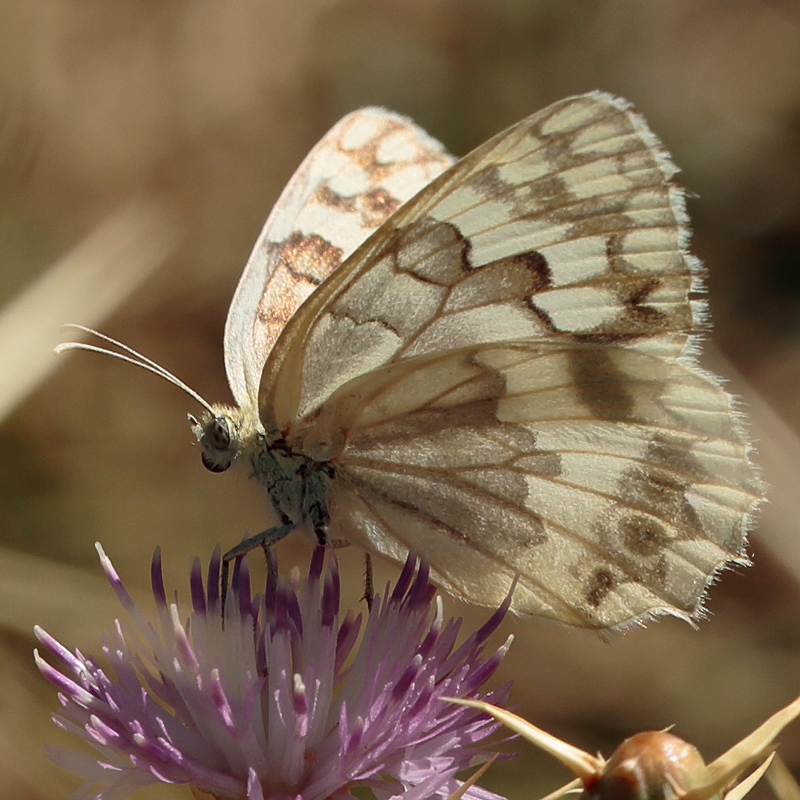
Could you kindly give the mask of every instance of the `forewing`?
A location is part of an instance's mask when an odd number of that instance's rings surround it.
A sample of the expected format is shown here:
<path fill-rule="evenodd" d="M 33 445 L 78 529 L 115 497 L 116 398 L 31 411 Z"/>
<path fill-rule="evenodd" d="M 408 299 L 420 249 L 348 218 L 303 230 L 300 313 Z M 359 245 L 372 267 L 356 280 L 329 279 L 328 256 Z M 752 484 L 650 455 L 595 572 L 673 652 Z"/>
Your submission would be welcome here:
<path fill-rule="evenodd" d="M 511 606 L 518 612 L 544 615 L 584 627 L 620 626 L 656 612 L 695 616 L 709 580 L 724 561 L 742 559 L 746 530 L 762 489 L 748 460 L 748 447 L 731 409 L 731 399 L 716 382 L 699 371 L 652 354 L 614 345 L 551 341 L 475 346 L 403 361 L 350 382 L 329 399 L 300 444 L 305 453 L 330 461 L 336 473 L 330 488 L 331 533 L 402 562 L 409 549 L 425 554 L 444 588 L 472 602 L 499 606 L 517 573 L 520 577 Z"/>
<path fill-rule="evenodd" d="M 381 108 L 364 108 L 345 117 L 330 130 L 304 160 L 278 200 L 264 226 L 241 277 L 231 305 L 225 329 L 225 354 L 227 377 L 238 405 L 255 408 L 262 368 L 276 340 L 288 319 L 315 288 L 402 204 L 443 171 L 454 160 L 439 143 L 405 117 Z"/>
<path fill-rule="evenodd" d="M 266 367 L 259 397 L 260 415 L 265 428 L 286 435 L 312 416 L 340 385 L 388 363 L 471 344 L 536 338 L 622 344 L 673 359 L 685 354 L 690 333 L 701 321 L 702 309 L 688 298 L 699 266 L 684 250 L 687 237 L 682 192 L 669 181 L 676 170 L 641 116 L 624 101 L 599 92 L 563 100 L 519 123 L 470 153 L 391 217 L 361 248 L 314 293 L 289 322 Z"/>

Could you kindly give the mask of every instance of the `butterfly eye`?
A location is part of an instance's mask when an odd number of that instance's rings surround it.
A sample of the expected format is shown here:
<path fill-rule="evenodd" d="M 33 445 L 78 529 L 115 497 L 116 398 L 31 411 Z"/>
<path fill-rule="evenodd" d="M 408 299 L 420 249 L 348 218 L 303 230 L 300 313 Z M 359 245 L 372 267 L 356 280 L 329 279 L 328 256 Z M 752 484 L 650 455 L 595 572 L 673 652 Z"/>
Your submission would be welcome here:
<path fill-rule="evenodd" d="M 227 421 L 223 418 L 219 417 L 214 417 L 206 430 L 206 436 L 208 441 L 215 449 L 222 450 L 228 449 L 230 445 L 230 433 Z"/>
<path fill-rule="evenodd" d="M 231 461 L 229 460 L 221 463 L 211 460 L 204 452 L 201 457 L 203 465 L 210 471 L 217 473 L 223 472 L 231 466 Z"/>

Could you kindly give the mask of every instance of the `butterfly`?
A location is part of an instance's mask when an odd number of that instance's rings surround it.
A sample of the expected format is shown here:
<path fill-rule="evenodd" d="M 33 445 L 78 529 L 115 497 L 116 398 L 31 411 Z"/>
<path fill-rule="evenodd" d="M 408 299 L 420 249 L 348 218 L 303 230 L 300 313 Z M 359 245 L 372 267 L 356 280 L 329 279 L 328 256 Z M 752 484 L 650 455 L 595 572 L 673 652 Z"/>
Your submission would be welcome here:
<path fill-rule="evenodd" d="M 748 563 L 742 548 L 763 490 L 732 397 L 693 358 L 706 322 L 699 261 L 687 252 L 689 232 L 683 192 L 672 180 L 677 169 L 641 115 L 626 101 L 599 91 L 562 100 L 510 127 L 458 161 L 409 119 L 378 107 L 358 110 L 339 121 L 303 161 L 266 221 L 233 298 L 225 328 L 225 367 L 236 406 L 210 405 L 187 389 L 207 410 L 193 426 L 206 468 L 222 472 L 238 461 L 262 484 L 280 523 L 228 552 L 227 561 L 261 544 L 265 548 L 299 527 L 323 544 L 345 541 L 402 563 L 410 549 L 426 556 L 441 587 L 476 604 L 499 605 L 517 576 L 512 609 L 590 628 L 620 627 L 662 612 L 688 618 L 698 615 L 708 583 L 725 563 Z M 138 364 L 179 384 L 167 371 L 122 345 Z M 89 345 L 69 342 L 59 348 L 100 349 Z"/>

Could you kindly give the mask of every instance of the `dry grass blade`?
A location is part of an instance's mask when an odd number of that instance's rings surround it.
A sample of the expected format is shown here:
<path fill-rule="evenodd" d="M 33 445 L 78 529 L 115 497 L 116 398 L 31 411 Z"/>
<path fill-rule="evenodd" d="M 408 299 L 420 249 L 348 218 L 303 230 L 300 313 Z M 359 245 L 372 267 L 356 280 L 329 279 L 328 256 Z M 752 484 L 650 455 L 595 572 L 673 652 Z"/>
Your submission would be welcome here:
<path fill-rule="evenodd" d="M 76 319 L 90 325 L 96 325 L 111 313 L 173 250 L 177 241 L 176 228 L 160 204 L 153 201 L 133 201 L 115 212 L 0 312 L 0 372 L 4 377 L 0 398 L 0 420 L 6 417 L 46 376 L 57 365 L 50 351 L 59 339 L 58 325 L 65 320 Z"/>

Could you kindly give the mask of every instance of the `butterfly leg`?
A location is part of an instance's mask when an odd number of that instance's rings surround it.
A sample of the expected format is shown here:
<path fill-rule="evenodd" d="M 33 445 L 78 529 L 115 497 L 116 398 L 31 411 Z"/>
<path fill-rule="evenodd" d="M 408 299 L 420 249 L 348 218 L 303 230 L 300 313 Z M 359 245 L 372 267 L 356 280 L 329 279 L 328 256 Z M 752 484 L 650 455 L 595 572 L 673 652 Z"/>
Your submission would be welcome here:
<path fill-rule="evenodd" d="M 222 558 L 221 575 L 221 605 L 224 620 L 225 604 L 228 586 L 229 566 L 232 561 L 258 547 L 262 547 L 266 556 L 269 579 L 277 584 L 277 570 L 271 549 L 271 545 L 277 542 L 289 534 L 297 526 L 293 523 L 286 523 L 272 527 L 244 540 L 224 554 Z"/>
<path fill-rule="evenodd" d="M 331 539 L 328 534 L 328 526 L 330 517 L 325 498 L 326 485 L 325 480 L 332 476 L 323 470 L 316 473 L 309 473 L 313 478 L 307 472 L 304 484 L 303 509 L 304 516 L 308 521 L 320 545 L 336 549 L 351 545 L 346 539 Z M 371 557 L 365 552 L 365 589 L 363 599 L 367 602 L 368 609 L 372 609 L 373 585 Z"/>
<path fill-rule="evenodd" d="M 364 566 L 365 570 L 364 579 L 364 594 L 363 598 L 367 605 L 369 611 L 372 610 L 374 590 L 372 564 L 371 555 L 367 552 L 364 553 Z"/>

